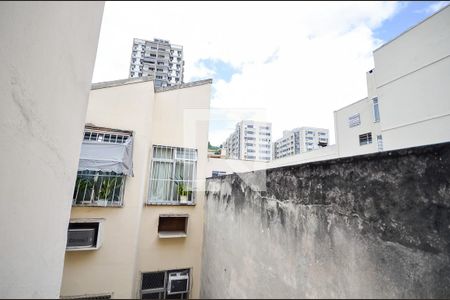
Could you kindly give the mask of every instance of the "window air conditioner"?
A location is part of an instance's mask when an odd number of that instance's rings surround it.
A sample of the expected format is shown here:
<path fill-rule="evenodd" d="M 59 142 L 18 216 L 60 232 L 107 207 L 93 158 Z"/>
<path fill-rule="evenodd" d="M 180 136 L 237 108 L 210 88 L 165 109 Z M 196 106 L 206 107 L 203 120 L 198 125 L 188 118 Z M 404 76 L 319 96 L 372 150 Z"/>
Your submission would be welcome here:
<path fill-rule="evenodd" d="M 179 294 L 188 292 L 189 288 L 189 276 L 188 274 L 176 273 L 169 273 L 168 285 L 168 289 L 167 293 L 170 295 L 175 294 Z"/>
<path fill-rule="evenodd" d="M 96 241 L 95 243 L 95 238 L 96 230 L 93 228 L 84 228 L 82 229 L 69 229 L 68 232 L 68 238 L 67 247 L 95 247 Z"/>

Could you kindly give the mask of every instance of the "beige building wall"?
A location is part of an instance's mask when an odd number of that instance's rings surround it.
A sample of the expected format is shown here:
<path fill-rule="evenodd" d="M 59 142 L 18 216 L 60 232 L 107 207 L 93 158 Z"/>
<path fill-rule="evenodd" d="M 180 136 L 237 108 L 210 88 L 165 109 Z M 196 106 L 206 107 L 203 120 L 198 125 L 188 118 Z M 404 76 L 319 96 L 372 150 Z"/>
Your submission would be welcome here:
<path fill-rule="evenodd" d="M 167 205 L 147 205 L 143 208 L 139 240 L 138 269 L 135 279 L 135 283 L 140 284 L 141 273 L 147 272 L 185 268 L 191 268 L 191 289 L 190 298 L 199 298 L 200 286 L 201 261 L 203 237 L 203 209 L 207 160 L 209 115 L 211 84 L 204 84 L 197 86 L 179 89 L 175 87 L 167 88 L 162 92 L 157 92 L 155 96 L 155 107 L 153 113 L 153 138 L 152 143 L 157 145 L 185 147 L 198 149 L 197 174 L 197 184 L 196 205 L 171 206 Z M 160 214 L 188 214 L 187 238 L 162 239 L 158 238 L 158 222 Z M 140 287 L 136 285 L 134 297 L 138 297 Z M 149 173 L 146 177 L 148 190 Z"/>
<path fill-rule="evenodd" d="M 373 52 L 376 70 L 376 84 L 380 102 L 381 126 L 385 150 L 395 149 L 450 141 L 450 10 L 450 5 L 443 9 Z"/>
<path fill-rule="evenodd" d="M 96 126 L 133 131 L 134 140 L 133 151 L 133 164 L 134 176 L 126 179 L 123 206 L 119 208 L 97 207 L 73 207 L 71 218 L 103 218 L 103 242 L 100 249 L 91 251 L 72 251 L 66 253 L 66 257 L 61 295 L 66 297 L 86 295 L 111 294 L 113 298 L 138 298 L 140 294 L 141 273 L 184 268 L 191 268 L 191 298 L 198 298 L 199 292 L 203 223 L 204 181 L 206 173 L 210 88 L 210 80 L 193 84 L 187 84 L 180 88 L 174 87 L 154 92 L 153 82 L 141 78 L 96 84 L 91 92 L 86 122 Z M 147 205 L 152 148 L 155 144 L 169 146 L 191 147 L 198 149 L 197 177 L 199 188 L 196 205 L 192 206 Z M 189 214 L 187 238 L 159 239 L 157 230 L 159 214 Z M 194 131 L 185 132 L 187 127 Z"/>
<path fill-rule="evenodd" d="M 94 65 L 104 5 L 102 1 L 93 3 L 29 2 L 0 2 L 0 136 L 1 140 L 0 147 L 0 234 L 1 238 L 0 257 L 0 298 L 58 298 L 61 284 L 71 200 L 74 185 L 89 92 Z"/>
<path fill-rule="evenodd" d="M 136 256 L 141 214 L 146 193 L 145 188 L 149 155 L 148 150 L 151 146 L 152 120 L 154 101 L 154 92 L 153 81 L 130 80 L 131 84 L 123 84 L 119 80 L 117 86 L 110 83 L 103 88 L 101 84 L 95 84 L 90 94 L 86 123 L 101 127 L 132 131 L 134 136 L 133 147 L 133 167 L 134 177 L 127 176 L 125 184 L 123 207 L 72 207 L 71 219 L 82 218 L 103 218 L 103 243 L 99 250 L 91 251 L 76 251 L 66 252 L 63 281 L 61 296 L 73 296 L 112 293 L 114 298 L 129 298 L 133 296 L 134 278 L 136 267 Z"/>

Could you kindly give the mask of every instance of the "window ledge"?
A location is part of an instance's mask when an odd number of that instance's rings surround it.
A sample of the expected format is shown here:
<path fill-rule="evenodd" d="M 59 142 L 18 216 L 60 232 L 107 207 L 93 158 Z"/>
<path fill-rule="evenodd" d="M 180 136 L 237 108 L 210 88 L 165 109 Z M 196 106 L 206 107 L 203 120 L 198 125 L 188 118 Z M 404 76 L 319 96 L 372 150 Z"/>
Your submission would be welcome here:
<path fill-rule="evenodd" d="M 162 231 L 158 233 L 159 238 L 183 238 L 187 237 L 187 233 L 182 231 Z"/>
<path fill-rule="evenodd" d="M 191 203 L 176 203 L 166 202 L 168 203 L 160 202 L 146 202 L 145 205 L 148 206 L 196 206 L 196 204 L 195 202 Z"/>
<path fill-rule="evenodd" d="M 81 247 L 74 247 L 66 248 L 66 252 L 77 251 L 88 251 L 97 250 L 101 247 L 83 247 L 79 246 Z"/>
<path fill-rule="evenodd" d="M 123 204 L 117 205 L 106 205 L 86 204 L 72 204 L 72 207 L 90 207 L 107 208 L 123 208 L 124 205 Z"/>

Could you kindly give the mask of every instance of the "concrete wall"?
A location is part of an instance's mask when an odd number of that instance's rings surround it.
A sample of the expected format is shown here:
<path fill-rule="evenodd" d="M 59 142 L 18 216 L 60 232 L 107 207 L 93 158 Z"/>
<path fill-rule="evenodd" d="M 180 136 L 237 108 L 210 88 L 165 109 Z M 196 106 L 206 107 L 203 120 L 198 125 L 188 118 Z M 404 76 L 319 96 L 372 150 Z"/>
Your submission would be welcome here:
<path fill-rule="evenodd" d="M 450 89 L 450 5 L 426 20 L 375 51 L 374 56 L 376 74 L 375 78 L 380 105 L 381 127 L 386 150 L 450 141 Z"/>
<path fill-rule="evenodd" d="M 204 249 L 201 298 L 440 298 L 449 298 L 450 292 L 450 143 L 442 144 L 292 166 L 208 179 L 205 224 Z"/>
<path fill-rule="evenodd" d="M 72 207 L 71 218 L 104 218 L 103 229 L 103 242 L 101 248 L 95 251 L 76 251 L 66 252 L 63 281 L 61 292 L 61 296 L 74 296 L 92 294 L 112 293 L 114 298 L 132 298 L 134 294 L 135 275 L 137 260 L 136 256 L 139 230 L 143 205 L 146 198 L 146 192 L 145 188 L 147 181 L 152 135 L 152 120 L 154 105 L 154 89 L 152 81 L 149 81 L 91 90 L 86 122 L 97 126 L 132 131 L 134 136 L 133 149 L 133 167 L 134 177 L 127 176 L 125 184 L 123 207 L 119 208 L 97 207 Z"/>
<path fill-rule="evenodd" d="M 61 283 L 71 200 L 74 185 L 88 98 L 99 35 L 104 3 L 18 2 L 1 2 L 0 7 L 0 114 L 0 179 L 0 234 L 1 238 L 0 257 L 0 298 L 58 298 Z"/>

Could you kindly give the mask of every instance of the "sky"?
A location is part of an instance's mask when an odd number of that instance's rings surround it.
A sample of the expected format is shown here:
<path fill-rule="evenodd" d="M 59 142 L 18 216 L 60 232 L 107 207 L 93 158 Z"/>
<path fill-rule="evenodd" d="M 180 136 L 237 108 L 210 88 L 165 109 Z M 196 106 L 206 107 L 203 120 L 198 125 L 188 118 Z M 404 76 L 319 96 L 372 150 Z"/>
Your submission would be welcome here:
<path fill-rule="evenodd" d="M 326 128 L 330 130 L 330 143 L 334 144 L 334 124 L 333 111 L 367 97 L 366 72 L 374 68 L 372 51 L 447 5 L 450 1 L 321 2 L 106 2 L 103 17 L 93 77 L 93 82 L 98 82 L 128 78 L 133 37 L 149 40 L 161 38 L 183 46 L 185 65 L 184 82 L 213 78 L 209 138 L 212 145 L 220 145 L 233 131 L 237 122 L 243 119 L 272 122 L 272 141 L 281 138 L 283 130 L 306 126 Z"/>

